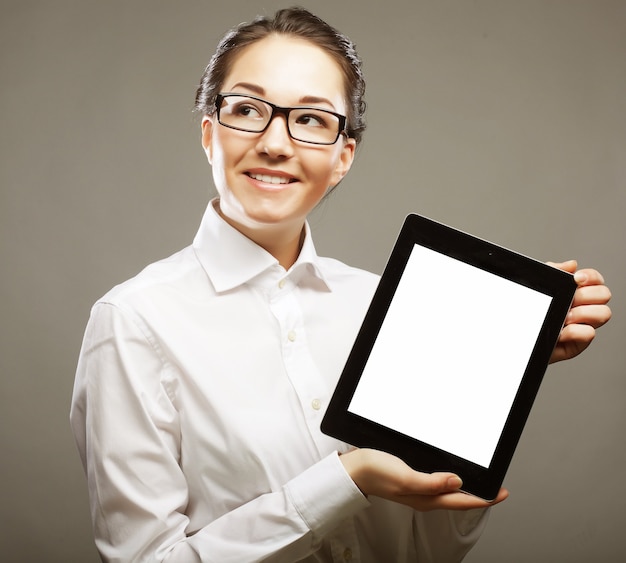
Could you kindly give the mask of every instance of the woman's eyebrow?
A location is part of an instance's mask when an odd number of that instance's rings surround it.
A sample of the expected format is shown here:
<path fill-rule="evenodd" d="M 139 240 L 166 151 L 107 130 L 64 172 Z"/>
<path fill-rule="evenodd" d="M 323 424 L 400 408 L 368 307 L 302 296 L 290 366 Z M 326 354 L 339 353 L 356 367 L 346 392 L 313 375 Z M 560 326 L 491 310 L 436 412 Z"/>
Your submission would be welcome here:
<path fill-rule="evenodd" d="M 326 104 L 335 109 L 335 107 L 329 99 L 323 97 L 315 96 L 305 96 L 300 98 L 299 102 L 309 104 L 319 104 L 321 103 Z"/>
<path fill-rule="evenodd" d="M 240 82 L 235 84 L 231 88 L 231 90 L 237 88 L 242 88 L 253 92 L 259 95 L 265 95 L 265 90 L 260 86 L 252 83 Z"/>
<path fill-rule="evenodd" d="M 302 97 L 298 100 L 300 104 L 328 104 L 334 111 L 335 107 L 334 105 L 328 98 L 312 95 L 307 95 Z M 266 94 L 265 89 L 257 84 L 244 82 L 238 82 L 231 87 L 231 89 L 240 88 L 250 91 L 260 96 L 265 96 Z"/>

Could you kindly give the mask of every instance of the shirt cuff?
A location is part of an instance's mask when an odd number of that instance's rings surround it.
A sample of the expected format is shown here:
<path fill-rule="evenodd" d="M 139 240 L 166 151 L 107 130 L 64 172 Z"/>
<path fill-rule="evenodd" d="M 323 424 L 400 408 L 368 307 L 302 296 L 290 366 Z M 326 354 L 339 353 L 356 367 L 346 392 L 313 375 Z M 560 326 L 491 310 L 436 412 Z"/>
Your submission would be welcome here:
<path fill-rule="evenodd" d="M 320 537 L 325 535 L 337 526 L 339 522 L 361 510 L 370 506 L 369 502 L 349 476 L 339 458 L 338 452 L 334 452 L 290 481 L 286 486 L 287 493 L 298 513 L 314 535 Z"/>

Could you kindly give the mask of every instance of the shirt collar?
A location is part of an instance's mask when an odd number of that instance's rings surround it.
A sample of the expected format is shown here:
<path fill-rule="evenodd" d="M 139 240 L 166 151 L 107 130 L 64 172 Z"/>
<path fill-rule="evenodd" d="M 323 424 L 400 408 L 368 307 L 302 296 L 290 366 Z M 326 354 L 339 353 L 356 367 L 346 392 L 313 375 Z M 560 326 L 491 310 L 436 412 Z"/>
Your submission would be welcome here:
<path fill-rule="evenodd" d="M 267 271 L 275 271 L 277 276 L 285 277 L 285 272 L 273 256 L 226 222 L 215 209 L 219 199 L 215 198 L 209 202 L 198 231 L 193 242 L 193 248 L 199 261 L 209 277 L 216 291 L 223 292 L 249 282 Z M 320 266 L 320 261 L 314 246 L 308 221 L 306 222 L 304 242 L 299 257 L 288 273 L 295 283 L 307 275 L 318 278 L 327 290 L 331 290 Z"/>

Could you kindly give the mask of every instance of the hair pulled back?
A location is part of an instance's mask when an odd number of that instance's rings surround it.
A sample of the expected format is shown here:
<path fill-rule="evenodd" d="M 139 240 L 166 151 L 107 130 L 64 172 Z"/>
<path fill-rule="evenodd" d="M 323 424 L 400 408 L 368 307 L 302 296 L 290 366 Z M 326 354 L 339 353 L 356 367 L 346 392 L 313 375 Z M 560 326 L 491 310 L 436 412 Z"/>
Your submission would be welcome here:
<path fill-rule="evenodd" d="M 293 36 L 307 40 L 324 50 L 338 63 L 344 75 L 345 95 L 347 106 L 347 134 L 359 142 L 365 129 L 364 113 L 366 105 L 364 100 L 365 82 L 362 69 L 362 63 L 351 40 L 318 17 L 303 8 L 294 7 L 277 11 L 273 18 L 260 16 L 248 23 L 243 23 L 231 30 L 223 37 L 202 76 L 201 81 L 196 93 L 195 111 L 203 115 L 212 115 L 215 110 L 215 100 L 221 89 L 236 56 L 246 47 L 273 34 Z"/>

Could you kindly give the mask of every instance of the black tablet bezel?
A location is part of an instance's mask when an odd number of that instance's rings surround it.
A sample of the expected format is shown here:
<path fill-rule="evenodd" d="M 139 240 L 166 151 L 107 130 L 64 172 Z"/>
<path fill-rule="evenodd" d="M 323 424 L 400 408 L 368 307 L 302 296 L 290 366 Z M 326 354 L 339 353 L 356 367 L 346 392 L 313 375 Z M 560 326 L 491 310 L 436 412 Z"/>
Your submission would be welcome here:
<path fill-rule="evenodd" d="M 489 242 L 416 214 L 409 214 L 404 223 L 321 424 L 322 432 L 358 447 L 368 447 L 383 450 L 398 456 L 415 469 L 423 472 L 452 471 L 462 478 L 464 491 L 487 500 L 494 500 L 501 486 L 541 383 L 577 286 L 571 274 Z M 352 413 L 348 409 L 411 253 L 416 244 L 445 255 L 550 296 L 552 299 L 490 464 L 486 468 Z"/>

